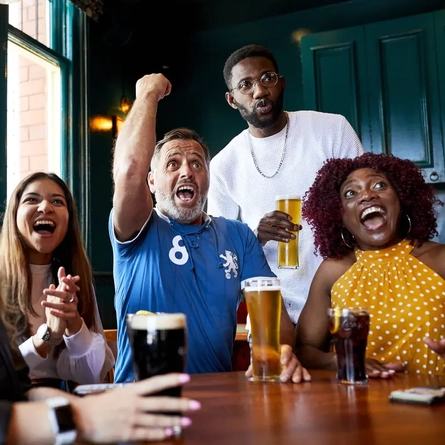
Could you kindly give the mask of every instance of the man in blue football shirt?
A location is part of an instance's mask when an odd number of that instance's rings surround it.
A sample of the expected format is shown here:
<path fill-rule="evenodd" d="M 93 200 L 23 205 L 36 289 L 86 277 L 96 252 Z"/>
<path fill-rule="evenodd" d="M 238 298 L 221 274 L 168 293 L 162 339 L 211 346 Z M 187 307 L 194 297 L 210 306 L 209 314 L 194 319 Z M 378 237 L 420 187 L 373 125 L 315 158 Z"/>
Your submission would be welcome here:
<path fill-rule="evenodd" d="M 199 135 L 188 129 L 171 130 L 157 145 L 155 129 L 158 101 L 170 93 L 171 84 L 161 73 L 143 76 L 136 84 L 136 99 L 116 142 L 113 173 L 115 189 L 109 223 L 109 232 L 114 254 L 115 303 L 118 325 L 118 355 L 114 377 L 118 383 L 134 379 L 131 357 L 131 349 L 127 337 L 125 315 L 142 309 L 157 312 L 181 312 L 187 315 L 188 344 L 187 373 L 231 371 L 231 357 L 236 328 L 236 313 L 241 294 L 241 281 L 256 276 L 274 276 L 269 267 L 260 244 L 248 226 L 238 221 L 211 217 L 203 212 L 209 186 L 209 152 Z M 294 329 L 287 312 L 283 308 L 281 332 L 283 372 L 280 379 L 298 382 L 311 379 L 292 352 Z M 156 204 L 154 208 L 151 193 L 155 194 Z"/>

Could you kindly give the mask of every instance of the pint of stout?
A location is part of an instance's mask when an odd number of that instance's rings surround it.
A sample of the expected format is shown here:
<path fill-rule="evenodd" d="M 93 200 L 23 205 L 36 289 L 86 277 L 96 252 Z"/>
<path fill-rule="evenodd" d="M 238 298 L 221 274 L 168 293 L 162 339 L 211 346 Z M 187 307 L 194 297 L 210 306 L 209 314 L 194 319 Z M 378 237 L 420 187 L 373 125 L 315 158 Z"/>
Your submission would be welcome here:
<path fill-rule="evenodd" d="M 278 278 L 257 277 L 243 281 L 242 285 L 243 291 L 246 301 L 250 322 L 251 345 L 253 381 L 279 381 L 282 368 L 280 361 L 280 333 L 281 311 L 281 301 L 280 282 Z"/>
<path fill-rule="evenodd" d="M 154 376 L 172 372 L 181 373 L 185 371 L 187 352 L 186 318 L 184 314 L 178 313 L 161 313 L 163 314 L 137 315 L 137 314 L 127 318 L 127 323 L 128 333 L 132 349 L 135 380 L 137 381 Z M 158 395 L 164 395 L 180 397 L 181 393 L 181 386 L 159 392 Z"/>
<path fill-rule="evenodd" d="M 278 242 L 278 268 L 285 268 L 298 269 L 299 265 L 299 232 L 293 232 L 297 238 L 293 239 L 290 239 L 289 242 Z M 285 213 L 289 214 L 292 218 L 291 222 L 297 225 L 301 225 L 301 200 L 300 196 L 294 195 L 280 195 L 276 197 L 276 209 Z"/>

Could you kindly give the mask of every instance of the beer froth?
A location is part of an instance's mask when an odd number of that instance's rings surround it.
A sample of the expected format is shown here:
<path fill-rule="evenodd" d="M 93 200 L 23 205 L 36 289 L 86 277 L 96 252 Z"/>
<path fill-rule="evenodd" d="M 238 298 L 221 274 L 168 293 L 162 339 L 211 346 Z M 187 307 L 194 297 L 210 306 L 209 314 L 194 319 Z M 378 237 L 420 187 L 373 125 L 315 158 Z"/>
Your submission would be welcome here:
<path fill-rule="evenodd" d="M 131 328 L 135 330 L 145 330 L 149 331 L 158 330 L 168 330 L 181 329 L 186 327 L 186 318 L 184 314 L 178 313 L 172 313 L 170 314 L 164 314 L 142 315 L 135 315 L 131 317 L 130 324 Z"/>
<path fill-rule="evenodd" d="M 268 286 L 261 285 L 257 286 L 252 286 L 246 287 L 242 290 L 245 292 L 255 292 L 274 291 L 280 291 L 280 286 Z"/>

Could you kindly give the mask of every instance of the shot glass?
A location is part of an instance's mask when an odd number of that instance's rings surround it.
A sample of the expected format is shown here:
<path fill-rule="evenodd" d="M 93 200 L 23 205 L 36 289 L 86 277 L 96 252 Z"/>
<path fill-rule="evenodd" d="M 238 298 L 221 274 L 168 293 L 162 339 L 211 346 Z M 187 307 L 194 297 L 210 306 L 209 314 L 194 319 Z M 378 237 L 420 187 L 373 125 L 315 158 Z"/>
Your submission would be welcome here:
<path fill-rule="evenodd" d="M 299 265 L 299 232 L 294 232 L 296 238 L 289 241 L 288 243 L 284 242 L 278 242 L 278 268 L 298 269 Z M 276 209 L 289 214 L 292 218 L 292 223 L 298 225 L 301 223 L 301 197 L 297 195 L 278 195 L 276 198 Z"/>
<path fill-rule="evenodd" d="M 340 383 L 352 385 L 361 385 L 369 383 L 365 368 L 365 358 L 369 328 L 370 318 L 368 309 L 363 307 L 347 308 L 336 307 L 328 309 L 329 328 L 333 337 L 335 349 L 337 356 L 337 378 Z"/>
<path fill-rule="evenodd" d="M 282 366 L 280 360 L 280 344 L 281 300 L 281 291 L 280 282 L 278 278 L 258 277 L 243 280 L 242 287 L 246 301 L 250 322 L 250 332 L 251 354 L 253 377 L 253 381 L 263 381 L 276 382 L 280 381 L 280 375 L 282 370 Z"/>

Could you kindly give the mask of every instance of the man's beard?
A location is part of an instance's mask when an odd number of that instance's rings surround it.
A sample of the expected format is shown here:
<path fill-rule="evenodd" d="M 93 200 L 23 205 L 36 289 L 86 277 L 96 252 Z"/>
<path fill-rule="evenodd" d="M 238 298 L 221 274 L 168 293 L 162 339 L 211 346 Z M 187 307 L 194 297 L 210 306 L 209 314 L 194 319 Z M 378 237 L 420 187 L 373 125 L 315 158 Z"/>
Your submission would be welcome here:
<path fill-rule="evenodd" d="M 194 207 L 192 208 L 181 208 L 177 206 L 173 195 L 166 194 L 158 191 L 155 195 L 157 208 L 165 215 L 172 219 L 173 219 L 180 223 L 185 224 L 189 224 L 193 222 L 199 218 L 202 214 L 207 195 L 202 195 L 200 194 Z"/>
<path fill-rule="evenodd" d="M 242 117 L 251 125 L 256 128 L 263 129 L 267 128 L 275 124 L 278 120 L 282 112 L 283 108 L 284 94 L 284 90 L 282 90 L 275 103 L 265 99 L 266 102 L 272 104 L 272 113 L 269 117 L 265 118 L 261 113 L 258 113 L 256 109 L 249 111 L 247 108 L 235 101 L 235 103 Z"/>

